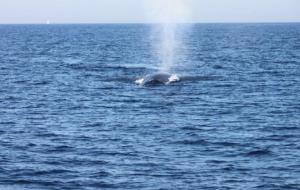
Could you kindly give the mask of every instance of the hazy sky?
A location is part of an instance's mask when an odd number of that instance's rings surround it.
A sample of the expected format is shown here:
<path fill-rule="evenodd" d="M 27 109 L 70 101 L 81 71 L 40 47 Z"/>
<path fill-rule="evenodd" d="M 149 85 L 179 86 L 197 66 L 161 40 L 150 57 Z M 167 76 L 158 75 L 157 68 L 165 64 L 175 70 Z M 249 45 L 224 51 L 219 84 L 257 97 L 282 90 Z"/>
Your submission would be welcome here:
<path fill-rule="evenodd" d="M 0 23 L 44 23 L 48 20 L 52 23 L 101 23 L 146 22 L 153 22 L 150 18 L 145 16 L 145 12 L 151 11 L 144 6 L 146 1 L 151 2 L 151 0 L 0 0 Z M 189 14 L 189 21 L 194 22 L 300 22 L 300 0 L 182 0 L 187 2 L 187 7 Z"/>

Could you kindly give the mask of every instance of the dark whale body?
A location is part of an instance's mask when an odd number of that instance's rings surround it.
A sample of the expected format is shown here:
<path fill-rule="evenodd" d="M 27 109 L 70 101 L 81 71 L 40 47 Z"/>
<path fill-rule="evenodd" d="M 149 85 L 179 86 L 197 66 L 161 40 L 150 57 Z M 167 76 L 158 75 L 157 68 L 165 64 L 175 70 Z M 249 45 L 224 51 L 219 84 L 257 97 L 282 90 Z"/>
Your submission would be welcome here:
<path fill-rule="evenodd" d="M 137 84 L 144 85 L 149 85 L 166 84 L 170 84 L 168 83 L 179 81 L 179 78 L 175 75 L 173 75 L 165 73 L 155 73 L 157 74 L 148 75 L 145 77 L 141 79 L 136 81 Z"/>

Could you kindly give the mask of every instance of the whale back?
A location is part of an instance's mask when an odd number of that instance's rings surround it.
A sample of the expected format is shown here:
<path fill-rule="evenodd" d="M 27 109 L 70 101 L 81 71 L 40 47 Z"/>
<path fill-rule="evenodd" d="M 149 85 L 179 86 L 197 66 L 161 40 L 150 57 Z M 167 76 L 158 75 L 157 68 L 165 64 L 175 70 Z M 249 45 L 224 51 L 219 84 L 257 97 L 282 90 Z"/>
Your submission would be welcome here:
<path fill-rule="evenodd" d="M 154 84 L 161 83 L 165 84 L 169 82 L 169 78 L 172 76 L 168 74 L 158 73 L 159 74 L 150 75 L 146 76 L 144 80 L 144 85 L 147 84 Z"/>
<path fill-rule="evenodd" d="M 163 73 L 155 73 L 157 74 L 147 75 L 147 76 L 136 81 L 137 84 L 142 85 L 153 85 L 164 84 L 168 84 L 174 82 L 179 81 L 179 77 L 176 75 L 167 74 Z"/>

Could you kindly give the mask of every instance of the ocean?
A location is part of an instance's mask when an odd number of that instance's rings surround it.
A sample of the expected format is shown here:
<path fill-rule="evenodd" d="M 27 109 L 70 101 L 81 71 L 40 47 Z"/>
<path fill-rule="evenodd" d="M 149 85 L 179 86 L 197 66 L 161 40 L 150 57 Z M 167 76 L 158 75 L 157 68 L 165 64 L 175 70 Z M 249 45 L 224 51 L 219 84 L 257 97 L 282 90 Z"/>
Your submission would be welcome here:
<path fill-rule="evenodd" d="M 46 25 L 0 25 L 0 190 L 66 190 L 81 189 L 85 190 L 108 189 L 130 190 L 134 189 L 149 190 L 190 189 L 221 190 L 228 189 L 293 190 L 300 189 L 300 24 L 292 23 L 252 24 L 197 24 L 188 27 L 182 36 L 183 45 L 178 48 L 172 72 L 180 76 L 180 82 L 164 85 L 140 86 L 133 82 L 143 76 L 156 72 L 160 64 L 155 51 L 155 35 L 151 35 L 152 26 L 145 24 Z"/>

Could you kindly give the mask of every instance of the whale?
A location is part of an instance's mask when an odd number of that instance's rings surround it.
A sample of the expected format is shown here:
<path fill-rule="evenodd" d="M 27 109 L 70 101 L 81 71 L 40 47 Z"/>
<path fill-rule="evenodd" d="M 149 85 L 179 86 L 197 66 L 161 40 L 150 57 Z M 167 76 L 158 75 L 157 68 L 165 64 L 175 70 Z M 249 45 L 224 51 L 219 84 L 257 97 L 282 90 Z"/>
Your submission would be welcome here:
<path fill-rule="evenodd" d="M 151 85 L 163 84 L 166 85 L 175 82 L 179 81 L 180 79 L 177 75 L 173 74 L 163 73 L 156 73 L 154 74 L 146 75 L 146 76 L 135 81 L 135 83 L 142 86 Z"/>

